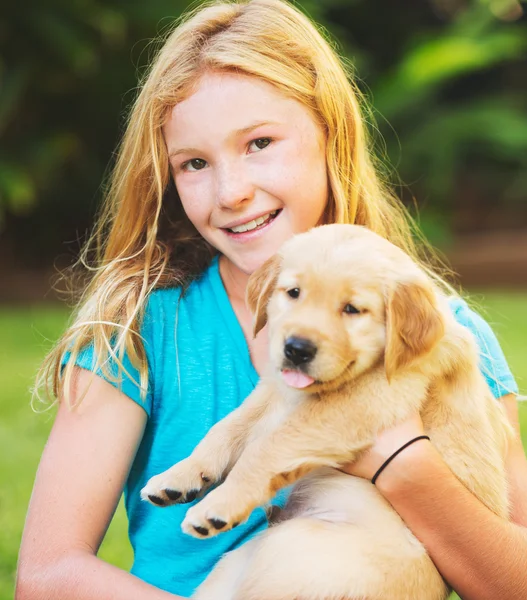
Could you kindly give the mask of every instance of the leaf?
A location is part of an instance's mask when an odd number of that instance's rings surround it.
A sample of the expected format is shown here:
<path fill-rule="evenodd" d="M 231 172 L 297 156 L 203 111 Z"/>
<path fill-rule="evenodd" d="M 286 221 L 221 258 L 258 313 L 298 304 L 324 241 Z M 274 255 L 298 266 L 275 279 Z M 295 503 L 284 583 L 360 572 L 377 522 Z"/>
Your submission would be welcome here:
<path fill-rule="evenodd" d="M 16 111 L 19 103 L 22 97 L 28 82 L 30 74 L 30 65 L 23 63 L 4 73 L 0 82 L 0 134 Z"/>
<path fill-rule="evenodd" d="M 14 164 L 3 161 L 0 161 L 0 199 L 2 204 L 0 204 L 0 211 L 3 205 L 12 212 L 16 214 L 25 214 L 34 203 L 36 199 L 34 184 L 28 172 Z"/>
<path fill-rule="evenodd" d="M 474 30 L 465 36 L 462 29 L 456 23 L 453 27 L 454 32 L 431 40 L 413 41 L 413 45 L 407 52 L 395 70 L 380 79 L 374 89 L 374 99 L 376 108 L 386 119 L 393 120 L 405 115 L 412 114 L 416 106 L 425 104 L 447 83 L 463 75 L 482 71 L 500 63 L 522 58 L 527 48 L 527 31 L 518 27 L 500 25 L 498 31 L 489 31 L 485 28 Z"/>
<path fill-rule="evenodd" d="M 494 64 L 521 56 L 527 45 L 527 38 L 522 31 L 495 32 L 482 39 L 473 39 L 465 37 L 454 37 L 445 39 L 435 40 L 424 45 L 414 51 L 401 66 L 397 75 L 398 83 L 404 83 L 409 89 L 431 86 L 460 75 L 486 68 Z"/>
<path fill-rule="evenodd" d="M 433 196 L 436 202 L 440 201 L 444 202 L 448 197 L 454 197 L 454 186 L 459 172 L 466 164 L 466 156 L 477 152 L 496 161 L 496 170 L 499 171 L 499 161 L 506 161 L 519 171 L 527 167 L 527 117 L 514 98 L 505 99 L 501 97 L 470 102 L 460 107 L 431 109 L 427 120 L 408 131 L 401 143 L 403 148 L 401 167 L 407 177 L 420 177 L 425 179 L 427 189 Z"/>

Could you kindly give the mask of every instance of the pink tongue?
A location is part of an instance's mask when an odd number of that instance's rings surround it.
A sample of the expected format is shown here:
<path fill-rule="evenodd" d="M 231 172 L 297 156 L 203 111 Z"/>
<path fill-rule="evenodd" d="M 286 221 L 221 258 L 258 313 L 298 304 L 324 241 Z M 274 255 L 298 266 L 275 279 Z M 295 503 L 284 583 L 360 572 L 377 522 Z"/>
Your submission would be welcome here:
<path fill-rule="evenodd" d="M 287 385 L 296 388 L 304 388 L 308 386 L 314 382 L 314 379 L 303 373 L 297 371 L 287 370 L 283 370 L 282 375 Z"/>

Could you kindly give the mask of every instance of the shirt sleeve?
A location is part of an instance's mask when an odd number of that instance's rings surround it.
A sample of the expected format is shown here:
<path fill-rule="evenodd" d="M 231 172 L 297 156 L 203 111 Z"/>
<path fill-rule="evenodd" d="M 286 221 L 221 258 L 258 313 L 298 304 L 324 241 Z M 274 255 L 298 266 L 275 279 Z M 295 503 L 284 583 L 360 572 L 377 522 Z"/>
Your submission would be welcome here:
<path fill-rule="evenodd" d="M 96 360 L 93 343 L 87 344 L 78 354 L 75 361 L 76 366 L 92 371 L 126 395 L 144 409 L 148 416 L 151 416 L 153 400 L 153 387 L 154 379 L 153 375 L 154 359 L 154 333 L 153 328 L 155 321 L 155 293 L 148 299 L 140 332 L 146 353 L 148 374 L 147 383 L 147 389 L 143 390 L 140 385 L 140 371 L 133 366 L 126 351 L 122 358 L 122 364 L 124 368 L 120 369 L 116 359 L 107 355 L 104 372 L 100 366 L 96 369 Z M 71 356 L 70 352 L 66 352 L 62 359 L 62 368 L 67 364 Z"/>
<path fill-rule="evenodd" d="M 518 394 L 518 386 L 511 372 L 496 336 L 487 322 L 477 313 L 469 308 L 466 302 L 460 298 L 451 299 L 450 305 L 456 320 L 470 330 L 474 336 L 478 345 L 480 360 L 479 367 L 496 399 L 511 393 Z"/>

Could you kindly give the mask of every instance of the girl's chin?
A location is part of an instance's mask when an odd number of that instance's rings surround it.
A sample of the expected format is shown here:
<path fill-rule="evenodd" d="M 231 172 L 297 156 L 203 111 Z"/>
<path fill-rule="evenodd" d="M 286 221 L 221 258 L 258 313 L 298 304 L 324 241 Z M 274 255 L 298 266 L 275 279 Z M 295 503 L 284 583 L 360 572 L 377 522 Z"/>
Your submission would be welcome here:
<path fill-rule="evenodd" d="M 249 258 L 251 259 L 244 260 L 237 257 L 230 257 L 224 253 L 219 260 L 224 262 L 224 267 L 228 269 L 233 273 L 237 272 L 244 275 L 249 276 L 259 268 L 270 258 L 277 252 L 273 250 L 272 252 Z"/>
<path fill-rule="evenodd" d="M 276 254 L 284 243 L 295 234 L 291 230 L 284 231 L 278 226 L 270 237 L 267 237 L 265 244 L 260 244 L 259 248 L 247 246 L 237 248 L 230 245 L 220 244 L 225 247 L 219 251 L 223 254 L 224 259 L 230 263 L 230 267 L 234 267 L 238 271 L 240 271 L 249 276 L 266 262 L 270 258 Z"/>

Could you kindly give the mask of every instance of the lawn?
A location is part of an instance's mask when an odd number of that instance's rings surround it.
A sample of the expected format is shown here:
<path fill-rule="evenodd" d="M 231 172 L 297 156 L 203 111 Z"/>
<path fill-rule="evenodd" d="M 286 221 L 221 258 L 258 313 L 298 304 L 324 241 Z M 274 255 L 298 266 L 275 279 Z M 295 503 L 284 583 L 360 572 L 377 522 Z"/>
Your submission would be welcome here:
<path fill-rule="evenodd" d="M 68 316 L 65 308 L 54 306 L 40 306 L 21 308 L 0 308 L 0 380 L 2 393 L 0 407 L 0 504 L 0 600 L 7 600 L 13 597 L 13 585 L 18 549 L 32 485 L 39 458 L 52 422 L 53 414 L 34 414 L 29 405 L 29 392 L 34 374 L 41 359 L 65 326 Z M 523 393 L 527 393 L 527 362 L 525 358 L 527 335 L 527 293 L 490 293 L 474 294 L 484 316 L 492 325 L 499 338 L 510 365 Z M 121 504 L 99 554 L 102 558 L 123 568 L 130 568 L 132 553 L 126 537 L 126 518 Z M 521 408 L 524 444 L 527 448 L 527 405 Z"/>

